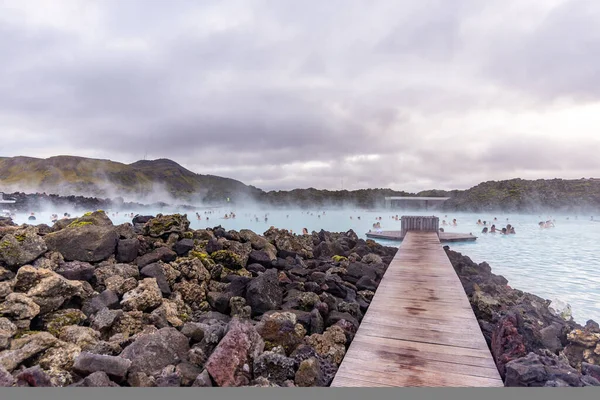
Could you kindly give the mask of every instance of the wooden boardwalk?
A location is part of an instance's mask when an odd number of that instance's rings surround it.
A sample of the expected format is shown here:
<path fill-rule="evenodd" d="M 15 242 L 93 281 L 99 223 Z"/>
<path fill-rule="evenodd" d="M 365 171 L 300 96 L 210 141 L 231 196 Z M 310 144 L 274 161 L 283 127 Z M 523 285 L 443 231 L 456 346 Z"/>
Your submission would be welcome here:
<path fill-rule="evenodd" d="M 474 241 L 478 238 L 476 236 L 463 233 L 439 232 L 439 241 L 443 243 L 448 242 Z M 403 240 L 402 231 L 395 230 L 392 231 L 369 232 L 365 234 L 368 238 L 375 239 L 381 239 L 401 241 Z"/>
<path fill-rule="evenodd" d="M 341 365 L 331 385 L 335 387 L 378 386 L 402 387 L 407 386 L 495 387 L 503 385 L 495 364 L 459 279 L 445 253 L 435 232 L 421 232 L 409 231 L 383 278 Z"/>

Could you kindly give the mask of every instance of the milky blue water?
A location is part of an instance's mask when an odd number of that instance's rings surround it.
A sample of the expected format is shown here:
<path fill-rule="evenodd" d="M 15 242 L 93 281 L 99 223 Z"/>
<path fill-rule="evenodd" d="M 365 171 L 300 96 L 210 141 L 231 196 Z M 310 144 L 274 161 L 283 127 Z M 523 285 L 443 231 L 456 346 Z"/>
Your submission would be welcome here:
<path fill-rule="evenodd" d="M 600 222 L 593 222 L 589 215 L 506 215 L 500 214 L 434 213 L 442 220 L 450 221 L 456 217 L 458 226 L 444 226 L 446 232 L 472 233 L 479 238 L 473 243 L 450 243 L 450 248 L 468 256 L 476 262 L 487 261 L 495 274 L 501 274 L 509 280 L 509 285 L 550 300 L 567 302 L 571 305 L 574 319 L 583 324 L 590 318 L 600 322 L 600 257 L 597 252 L 600 241 Z M 200 211 L 201 220 L 197 219 L 195 213 L 188 213 L 192 229 L 198 229 L 220 225 L 227 229 L 250 229 L 261 234 L 271 226 L 291 230 L 295 233 L 301 233 L 303 228 L 339 232 L 353 229 L 361 238 L 372 226 L 377 217 L 381 217 L 381 230 L 399 230 L 401 222 L 390 218 L 396 215 L 422 215 L 422 212 L 399 211 L 329 210 L 314 210 L 307 213 L 300 210 L 278 211 L 227 209 L 210 209 L 211 214 Z M 481 234 L 482 227 L 476 224 L 478 219 L 491 221 L 497 217 L 496 228 L 502 228 L 508 223 L 515 227 L 516 235 Z M 115 224 L 132 221 L 127 214 L 107 212 Z M 44 212 L 37 214 L 35 223 L 50 223 L 50 213 Z M 555 219 L 555 228 L 539 229 L 538 221 Z M 28 215 L 22 214 L 16 216 L 15 223 L 26 223 Z M 236 219 L 223 219 L 224 214 L 235 211 Z M 381 244 L 398 246 L 397 242 L 378 240 Z M 83 214 L 72 212 L 73 217 Z M 268 211 L 267 222 L 264 216 Z"/>

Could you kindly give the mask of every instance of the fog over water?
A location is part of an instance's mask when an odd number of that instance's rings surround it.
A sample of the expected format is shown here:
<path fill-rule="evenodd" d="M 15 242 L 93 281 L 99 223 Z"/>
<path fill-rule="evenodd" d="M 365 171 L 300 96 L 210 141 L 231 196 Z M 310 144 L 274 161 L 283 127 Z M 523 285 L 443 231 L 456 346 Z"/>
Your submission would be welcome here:
<path fill-rule="evenodd" d="M 356 209 L 270 210 L 254 208 L 220 208 L 200 209 L 200 221 L 193 212 L 186 213 L 193 229 L 221 226 L 228 230 L 250 229 L 261 234 L 272 226 L 290 230 L 299 235 L 305 227 L 309 232 L 322 230 L 340 232 L 352 229 L 361 237 L 366 238 L 365 233 L 372 229 L 377 217 L 382 217 L 381 230 L 399 230 L 401 223 L 391 216 L 434 214 L 442 220 L 450 221 L 456 217 L 458 226 L 444 226 L 446 232 L 472 233 L 479 238 L 473 243 L 450 243 L 450 248 L 468 256 L 476 262 L 488 262 L 495 274 L 501 274 L 507 278 L 510 286 L 552 300 L 559 300 L 570 304 L 576 321 L 583 324 L 590 318 L 600 322 L 600 263 L 596 255 L 597 245 L 600 241 L 600 222 L 591 221 L 591 215 L 539 215 L 429 212 L 390 210 L 369 211 Z M 492 222 L 497 217 L 496 227 L 501 229 L 508 223 L 515 227 L 516 235 L 481 234 L 482 227 L 476 224 L 477 220 Z M 51 225 L 51 214 L 56 213 L 61 216 L 70 210 L 56 210 L 36 213 L 36 221 L 27 221 L 28 214 L 18 214 L 14 220 L 18 223 L 45 223 Z M 137 214 L 136 210 L 113 211 L 106 210 L 115 224 L 131 222 L 130 213 Z M 538 221 L 556 219 L 554 228 L 540 229 Z M 381 244 L 397 246 L 397 242 L 378 240 Z M 237 216 L 233 219 L 223 219 L 224 215 L 232 212 Z M 73 217 L 83 214 L 70 211 Z M 162 214 L 169 214 L 170 210 L 163 209 Z"/>

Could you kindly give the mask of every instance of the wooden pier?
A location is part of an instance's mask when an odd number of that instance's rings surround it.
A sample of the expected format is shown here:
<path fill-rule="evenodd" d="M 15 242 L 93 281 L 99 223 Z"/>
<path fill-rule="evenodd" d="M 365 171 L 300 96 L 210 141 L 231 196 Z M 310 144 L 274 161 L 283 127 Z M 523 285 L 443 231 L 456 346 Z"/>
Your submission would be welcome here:
<path fill-rule="evenodd" d="M 444 251 L 436 232 L 409 231 L 385 274 L 331 385 L 335 387 L 379 386 L 390 387 L 408 386 L 493 387 L 504 386 L 499 373 L 459 279 Z"/>
<path fill-rule="evenodd" d="M 439 241 L 442 243 L 453 242 L 474 241 L 478 238 L 473 235 L 461 233 L 439 232 Z M 393 230 L 395 231 L 366 232 L 368 233 L 364 234 L 369 238 L 374 239 L 381 239 L 397 241 L 402 241 L 404 237 L 401 231 Z"/>

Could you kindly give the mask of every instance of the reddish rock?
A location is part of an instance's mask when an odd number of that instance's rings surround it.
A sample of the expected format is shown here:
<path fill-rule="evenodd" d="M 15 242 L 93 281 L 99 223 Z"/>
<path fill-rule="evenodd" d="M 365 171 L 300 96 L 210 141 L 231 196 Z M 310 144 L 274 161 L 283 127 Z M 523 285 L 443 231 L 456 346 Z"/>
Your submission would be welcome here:
<path fill-rule="evenodd" d="M 250 321 L 242 321 L 235 318 L 230 323 L 228 332 L 215 349 L 204 366 L 218 386 L 243 386 L 249 384 L 252 376 L 250 366 L 253 365 L 253 360 L 261 354 L 264 348 L 264 342 Z"/>
<path fill-rule="evenodd" d="M 491 348 L 492 354 L 502 378 L 505 378 L 505 365 L 512 360 L 523 357 L 527 354 L 526 347 L 524 343 L 523 337 L 518 330 L 518 317 L 514 314 L 510 314 L 503 317 L 499 322 L 497 327 L 492 333 Z"/>

